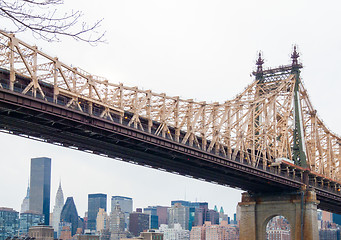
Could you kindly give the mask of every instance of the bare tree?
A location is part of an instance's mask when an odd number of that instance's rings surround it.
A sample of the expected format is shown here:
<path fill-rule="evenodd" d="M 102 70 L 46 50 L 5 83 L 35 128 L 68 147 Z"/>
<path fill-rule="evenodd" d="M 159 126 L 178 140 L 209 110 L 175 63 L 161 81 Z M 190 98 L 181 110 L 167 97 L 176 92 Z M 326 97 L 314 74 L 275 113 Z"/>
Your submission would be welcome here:
<path fill-rule="evenodd" d="M 28 30 L 32 31 L 34 36 L 48 41 L 59 41 L 61 36 L 68 36 L 78 40 L 88 42 L 92 44 L 102 42 L 104 41 L 104 32 L 99 32 L 98 29 L 103 19 L 99 20 L 92 24 L 88 24 L 82 20 L 83 14 L 81 11 L 73 11 L 67 12 L 59 10 L 63 4 L 63 0 L 0 0 L 0 18 L 7 18 L 13 23 L 14 29 L 11 29 L 11 32 L 20 32 Z"/>

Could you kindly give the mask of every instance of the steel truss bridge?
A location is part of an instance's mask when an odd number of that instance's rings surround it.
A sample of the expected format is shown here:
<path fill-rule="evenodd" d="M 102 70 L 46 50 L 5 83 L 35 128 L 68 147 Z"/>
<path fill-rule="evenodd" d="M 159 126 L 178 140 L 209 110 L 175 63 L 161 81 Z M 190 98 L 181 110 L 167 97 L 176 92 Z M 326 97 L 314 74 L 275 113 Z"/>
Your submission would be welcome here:
<path fill-rule="evenodd" d="M 124 161 L 175 173 L 255 193 L 298 191 L 303 188 L 314 188 L 320 201 L 319 208 L 341 214 L 341 138 L 329 130 L 318 116 L 309 99 L 308 94 L 300 78 L 301 65 L 297 60 L 299 56 L 295 49 L 292 55 L 292 64 L 266 70 L 262 68 L 263 61 L 259 55 L 254 81 L 241 93 L 233 99 L 222 103 L 209 103 L 183 99 L 110 82 L 106 79 L 91 74 L 79 68 L 71 67 L 28 44 L 5 32 L 0 32 L 0 128 L 2 132 L 14 134 L 113 158 L 119 158 Z"/>

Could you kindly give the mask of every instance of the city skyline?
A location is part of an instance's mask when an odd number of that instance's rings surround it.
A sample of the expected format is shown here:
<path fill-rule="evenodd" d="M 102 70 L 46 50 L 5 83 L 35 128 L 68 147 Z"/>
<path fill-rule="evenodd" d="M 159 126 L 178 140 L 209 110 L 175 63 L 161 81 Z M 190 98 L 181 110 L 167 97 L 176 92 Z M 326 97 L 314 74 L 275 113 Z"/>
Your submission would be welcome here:
<path fill-rule="evenodd" d="M 83 69 L 93 74 L 106 77 L 112 82 L 138 87 L 173 96 L 179 95 L 183 98 L 222 102 L 240 92 L 254 79 L 248 75 L 255 69 L 255 62 L 258 51 L 262 50 L 266 67 L 289 64 L 293 43 L 298 45 L 304 67 L 301 75 L 314 106 L 323 120 L 333 132 L 341 134 L 341 112 L 338 107 L 341 84 L 341 74 L 338 70 L 339 63 L 341 35 L 333 29 L 338 29 L 340 20 L 337 11 L 341 4 L 333 0 L 327 5 L 321 5 L 313 1 L 288 1 L 276 4 L 268 1 L 233 3 L 223 3 L 213 0 L 209 5 L 202 2 L 189 1 L 184 3 L 177 1 L 170 3 L 149 1 L 115 2 L 110 4 L 100 1 L 95 6 L 89 1 L 75 1 L 71 3 L 64 3 L 65 7 L 83 10 L 87 19 L 98 19 L 96 12 L 100 12 L 104 18 L 103 29 L 107 31 L 108 44 L 92 47 L 84 43 L 62 38 L 61 43 L 49 43 L 35 39 L 28 33 L 16 34 L 22 40 L 37 46 L 53 56 L 57 56 L 61 61 Z M 222 206 L 231 217 L 240 198 L 240 191 L 200 181 L 73 150 L 0 133 L 1 162 L 6 170 L 0 179 L 0 189 L 7 189 L 10 183 L 12 191 L 0 198 L 0 206 L 13 208 L 18 211 L 26 192 L 30 158 L 38 157 L 52 157 L 51 206 L 54 206 L 54 198 L 61 178 L 65 198 L 74 197 L 79 215 L 83 216 L 87 208 L 87 193 L 105 193 L 110 197 L 116 195 L 132 197 L 134 201 L 134 207 L 144 208 L 148 205 L 170 205 L 171 200 L 207 201 L 211 210 L 215 205 Z M 96 173 L 87 182 L 87 174 L 91 169 Z M 167 189 L 160 194 L 154 194 L 163 187 Z M 145 194 L 146 189 L 153 191 L 149 195 Z M 283 34 L 286 29 L 291 34 Z M 121 180 L 127 178 L 123 185 Z M 105 186 L 100 185 L 104 180 Z M 103 5 L 108 5 L 104 10 Z"/>
<path fill-rule="evenodd" d="M 87 153 L 72 149 L 26 139 L 25 138 L 12 135 L 9 136 L 11 140 L 8 144 L 16 139 L 17 144 L 23 144 L 23 149 L 28 141 L 32 141 L 29 151 L 42 151 L 42 146 L 44 146 L 43 151 L 47 153 L 56 149 L 65 149 L 62 154 L 58 150 L 58 154 L 66 157 L 71 155 L 82 156 L 81 158 L 71 158 L 54 160 L 54 157 L 51 157 L 51 181 L 50 212 L 52 212 L 55 204 L 55 197 L 61 181 L 61 183 L 65 199 L 73 196 L 79 216 L 83 217 L 88 208 L 88 194 L 93 194 L 102 193 L 108 195 L 107 204 L 108 213 L 111 211 L 111 196 L 119 196 L 132 197 L 133 201 L 133 212 L 138 208 L 143 208 L 156 205 L 165 206 L 171 206 L 171 201 L 178 200 L 183 200 L 203 202 L 208 202 L 210 209 L 213 209 L 215 205 L 223 207 L 226 213 L 232 216 L 236 211 L 237 203 L 240 199 L 239 193 L 232 195 L 227 192 L 224 195 L 233 199 L 236 204 L 233 207 L 221 200 L 214 201 L 211 196 L 211 202 L 202 196 L 213 194 L 217 187 L 223 190 L 227 188 L 226 187 L 178 175 L 127 163 Z M 73 185 L 79 192 L 81 186 L 82 191 L 81 198 L 78 193 L 72 194 L 73 188 L 68 187 L 67 179 L 73 179 L 73 169 L 65 170 L 65 165 L 69 164 L 70 168 L 74 167 L 77 172 L 76 166 L 82 162 L 86 156 L 86 162 L 101 161 L 107 166 L 116 167 L 128 166 L 124 171 L 116 172 L 122 176 L 129 174 L 129 165 L 131 169 L 136 175 L 142 170 L 141 176 L 145 177 L 149 185 L 156 185 L 161 182 L 155 183 L 154 178 L 157 177 L 163 179 L 163 182 L 168 190 L 172 190 L 179 193 L 173 196 L 169 193 L 168 198 L 158 199 L 150 201 L 146 197 L 144 200 L 144 190 L 140 189 L 139 194 L 134 193 L 131 189 L 121 189 L 116 192 L 112 190 L 110 195 L 108 189 L 107 191 L 99 185 L 85 186 L 82 183 L 82 179 L 79 179 L 79 186 Z M 20 206 L 26 195 L 27 181 L 27 177 L 22 177 L 25 181 L 22 187 L 19 182 L 16 186 L 20 189 L 24 189 L 23 193 L 14 193 L 18 198 L 17 203 L 9 206 L 2 206 L 12 208 L 17 211 L 20 211 L 20 207 L 16 207 L 16 205 Z M 98 170 L 94 178 L 90 178 L 88 182 L 91 183 L 93 179 L 101 177 L 101 169 L 110 172 L 110 168 L 90 165 L 89 172 L 91 169 L 93 174 L 94 167 Z M 207 193 L 196 194 L 201 190 L 201 183 L 205 184 L 210 191 Z M 144 185 L 144 183 L 131 181 L 128 184 L 135 184 L 134 189 Z M 184 181 L 186 182 L 186 186 L 184 185 L 181 192 L 177 191 L 179 183 Z M 90 187 L 99 191 L 88 192 L 86 187 Z M 29 168 L 31 158 L 28 158 L 26 163 Z M 0 204 L 6 201 L 6 196 L 0 200 Z M 17 167 L 18 163 L 13 163 L 12 169 Z M 24 174 L 25 169 L 17 169 Z M 0 139 L 2 135 L 9 135 L 0 132 Z M 63 161 L 63 163 L 56 163 L 56 161 Z M 56 165 L 59 170 L 54 170 Z M 67 170 L 67 175 L 63 174 Z M 56 176 L 56 172 L 61 174 Z M 87 178 L 85 173 L 83 178 Z M 36 145 L 37 149 L 32 147 Z M 16 154 L 20 155 L 20 151 Z M 190 189 L 193 185 L 194 189 Z M 114 179 L 121 179 L 119 177 Z M 142 197 L 135 197 L 139 195 Z"/>

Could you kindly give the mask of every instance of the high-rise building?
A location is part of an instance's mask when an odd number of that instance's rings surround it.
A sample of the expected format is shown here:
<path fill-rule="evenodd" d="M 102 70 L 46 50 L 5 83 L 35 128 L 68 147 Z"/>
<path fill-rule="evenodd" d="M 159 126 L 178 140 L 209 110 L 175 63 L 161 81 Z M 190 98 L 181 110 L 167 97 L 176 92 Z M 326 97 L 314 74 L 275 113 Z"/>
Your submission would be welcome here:
<path fill-rule="evenodd" d="M 96 229 L 97 233 L 99 233 L 103 230 L 105 229 L 109 229 L 109 219 L 108 215 L 104 209 L 102 208 L 100 208 L 97 215 L 96 222 Z"/>
<path fill-rule="evenodd" d="M 97 214 L 100 208 L 104 209 L 105 212 L 107 209 L 107 195 L 98 193 L 99 194 L 88 194 L 88 213 L 87 228 L 91 230 L 96 230 L 96 222 Z"/>
<path fill-rule="evenodd" d="M 174 200 L 176 201 L 171 201 L 171 205 L 173 206 L 177 203 L 189 208 L 189 229 L 190 231 L 193 226 L 202 226 L 206 220 L 207 216 L 208 208 L 208 203 L 206 202 L 194 202 L 179 200 Z"/>
<path fill-rule="evenodd" d="M 33 211 L 30 210 L 23 213 L 20 213 L 20 222 L 19 235 L 22 236 L 27 236 L 29 231 L 30 227 L 37 226 L 45 223 L 45 219 L 44 221 L 45 216 L 43 214 Z"/>
<path fill-rule="evenodd" d="M 30 191 L 29 184 L 27 188 L 27 193 L 25 198 L 24 198 L 22 203 L 21 206 L 21 211 L 20 211 L 21 213 L 25 212 L 29 210 L 29 197 Z"/>
<path fill-rule="evenodd" d="M 61 186 L 61 181 L 59 184 L 59 187 L 57 191 L 55 201 L 55 205 L 53 209 L 52 225 L 54 230 L 54 232 L 59 232 L 58 227 L 59 226 L 61 213 L 64 205 L 64 199 L 63 192 Z M 57 233 L 57 237 L 59 237 L 58 235 Z"/>
<path fill-rule="evenodd" d="M 177 202 L 172 207 L 168 209 L 168 225 L 170 228 L 174 228 L 174 224 L 178 223 L 181 225 L 182 229 L 189 230 L 189 220 L 190 208 L 182 205 L 181 203 Z"/>
<path fill-rule="evenodd" d="M 140 212 L 131 212 L 129 218 L 129 230 L 134 236 L 138 236 L 139 234 L 145 230 L 148 230 L 149 226 L 149 214 L 144 213 Z"/>
<path fill-rule="evenodd" d="M 112 211 L 111 210 L 110 218 L 109 223 L 110 221 L 109 227 L 110 233 L 111 231 L 111 240 L 118 239 L 119 239 L 119 236 L 124 233 L 125 229 L 125 221 L 124 214 L 120 207 L 119 203 L 117 201 L 117 203 Z"/>
<path fill-rule="evenodd" d="M 158 206 L 157 205 L 157 210 L 158 222 L 159 228 L 161 224 L 167 224 L 168 226 L 168 208 L 170 207 Z"/>
<path fill-rule="evenodd" d="M 79 219 L 76 207 L 74 202 L 73 197 L 68 197 L 65 203 L 61 213 L 60 219 L 60 223 L 64 222 L 69 223 L 71 223 L 71 236 L 73 236 L 76 232 L 78 227 Z"/>
<path fill-rule="evenodd" d="M 148 208 L 144 208 L 144 213 L 150 214 L 149 215 L 150 217 L 149 222 L 150 224 L 149 229 L 157 229 L 159 228 L 157 212 L 157 207 L 155 206 L 153 207 L 149 206 Z"/>
<path fill-rule="evenodd" d="M 224 213 L 223 207 L 221 207 L 219 213 L 219 224 L 223 221 L 229 222 L 228 221 L 228 215 Z"/>
<path fill-rule="evenodd" d="M 127 232 L 125 232 L 125 216 L 118 203 L 117 204 L 113 210 L 110 215 L 110 219 L 109 230 L 111 234 L 110 236 L 110 240 L 119 240 L 119 239 L 127 237 Z"/>
<path fill-rule="evenodd" d="M 133 202 L 132 198 L 128 197 L 120 196 L 112 196 L 111 201 L 111 210 L 113 210 L 118 201 L 121 208 L 121 209 L 125 216 L 125 229 L 128 229 L 129 227 L 129 216 L 133 209 Z"/>
<path fill-rule="evenodd" d="M 8 208 L 0 207 L 0 240 L 4 240 L 8 237 L 12 237 L 17 236 L 19 227 L 19 213 L 11 208 Z"/>
<path fill-rule="evenodd" d="M 208 221 L 212 223 L 214 225 L 220 224 L 219 223 L 219 213 L 217 211 L 213 210 L 208 210 L 206 216 L 206 221 Z"/>
<path fill-rule="evenodd" d="M 30 185 L 30 193 L 29 210 L 37 212 L 43 214 L 45 221 L 45 225 L 49 225 L 50 205 L 50 194 L 51 172 L 51 159 L 46 157 L 42 157 L 38 158 L 32 158 L 31 161 Z"/>

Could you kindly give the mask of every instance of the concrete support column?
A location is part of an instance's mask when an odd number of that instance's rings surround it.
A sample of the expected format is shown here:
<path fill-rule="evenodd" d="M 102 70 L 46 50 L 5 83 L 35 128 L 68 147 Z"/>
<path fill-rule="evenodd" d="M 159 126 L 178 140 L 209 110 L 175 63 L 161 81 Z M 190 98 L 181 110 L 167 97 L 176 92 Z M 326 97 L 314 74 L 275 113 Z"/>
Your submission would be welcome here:
<path fill-rule="evenodd" d="M 240 221 L 240 240 L 262 240 L 266 239 L 266 226 L 271 219 L 276 216 L 283 216 L 290 222 L 291 238 L 293 240 L 319 240 L 317 221 L 317 206 L 319 202 L 316 198 L 316 193 L 312 190 L 307 191 L 303 190 L 302 191 L 289 193 L 256 194 L 242 193 L 242 200 L 239 204 L 241 212 Z"/>

